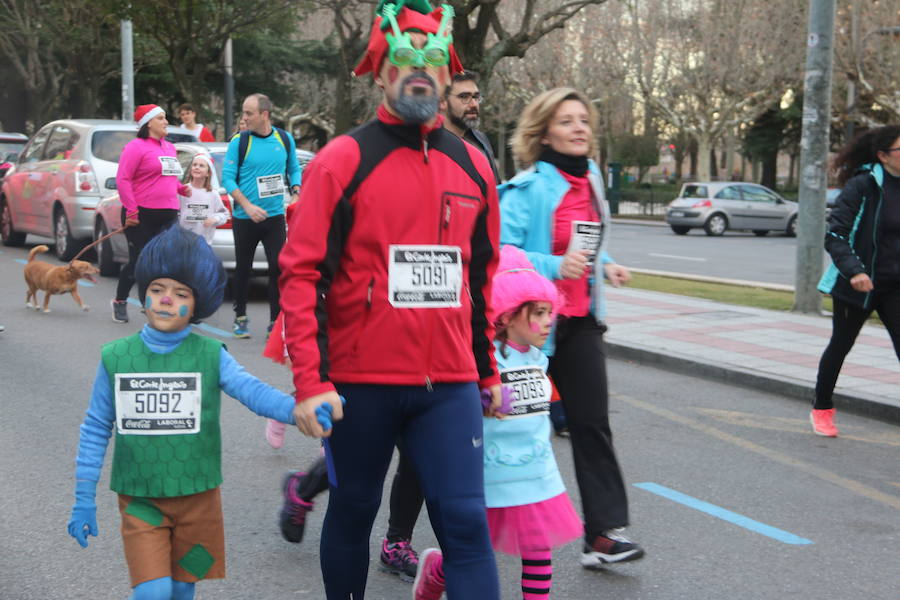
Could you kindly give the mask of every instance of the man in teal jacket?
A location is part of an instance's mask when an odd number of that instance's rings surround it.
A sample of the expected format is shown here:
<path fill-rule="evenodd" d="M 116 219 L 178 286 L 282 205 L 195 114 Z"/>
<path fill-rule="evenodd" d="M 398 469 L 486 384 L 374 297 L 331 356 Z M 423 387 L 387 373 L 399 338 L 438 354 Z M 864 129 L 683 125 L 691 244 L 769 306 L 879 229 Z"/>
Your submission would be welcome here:
<path fill-rule="evenodd" d="M 234 200 L 232 228 L 234 238 L 236 263 L 233 286 L 235 319 L 233 331 L 236 338 L 249 338 L 248 320 L 246 312 L 249 279 L 256 248 L 262 241 L 268 265 L 268 298 L 270 306 L 270 329 L 279 312 L 278 257 L 286 239 L 285 214 L 285 188 L 290 184 L 291 202 L 295 201 L 299 195 L 301 176 L 293 138 L 283 130 L 271 125 L 272 103 L 264 94 L 252 94 L 244 100 L 242 114 L 249 128 L 230 140 L 223 168 L 223 185 Z"/>

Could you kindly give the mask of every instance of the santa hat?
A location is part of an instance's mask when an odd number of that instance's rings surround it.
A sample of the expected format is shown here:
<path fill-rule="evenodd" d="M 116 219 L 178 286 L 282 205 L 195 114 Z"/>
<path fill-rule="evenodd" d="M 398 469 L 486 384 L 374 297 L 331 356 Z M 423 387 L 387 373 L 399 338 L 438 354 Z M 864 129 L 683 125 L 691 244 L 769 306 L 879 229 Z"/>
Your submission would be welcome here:
<path fill-rule="evenodd" d="M 492 283 L 491 308 L 491 320 L 497 323 L 502 315 L 515 312 L 519 307 L 528 302 L 548 302 L 555 309 L 559 299 L 559 294 L 555 285 L 549 280 L 537 272 L 523 250 L 510 245 L 501 247 L 499 264 Z"/>
<path fill-rule="evenodd" d="M 166 111 L 157 105 L 151 104 L 145 104 L 137 107 L 134 114 L 134 119 L 140 127 L 148 123 L 151 119 L 160 114 L 164 114 Z"/>
<path fill-rule="evenodd" d="M 377 16 L 372 26 L 368 46 L 364 55 L 357 66 L 353 70 L 353 75 L 357 77 L 369 72 L 373 72 L 373 77 L 377 75 L 389 47 L 383 26 L 385 18 Z M 407 6 L 402 6 L 396 16 L 397 21 L 400 31 L 417 30 L 423 33 L 437 34 L 443 14 L 443 8 L 436 9 L 426 14 L 413 9 Z M 464 69 L 452 43 L 449 47 L 450 59 L 449 66 L 451 75 L 463 72 Z M 401 0 L 396 3 L 401 4 Z"/>

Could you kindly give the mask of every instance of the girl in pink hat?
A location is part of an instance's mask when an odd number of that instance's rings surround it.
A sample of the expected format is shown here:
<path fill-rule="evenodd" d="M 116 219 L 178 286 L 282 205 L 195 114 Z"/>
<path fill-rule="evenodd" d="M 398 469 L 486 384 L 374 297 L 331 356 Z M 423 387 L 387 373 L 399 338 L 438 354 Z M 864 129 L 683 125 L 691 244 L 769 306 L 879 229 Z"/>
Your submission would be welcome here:
<path fill-rule="evenodd" d="M 524 600 L 545 600 L 549 597 L 552 573 L 551 550 L 581 537 L 583 526 L 569 498 L 555 460 L 551 443 L 549 413 L 552 385 L 546 374 L 548 360 L 541 350 L 550 334 L 559 298 L 556 286 L 537 272 L 522 250 L 508 245 L 501 249 L 499 265 L 493 280 L 492 311 L 496 331 L 495 354 L 503 385 L 512 397 L 501 418 L 484 418 L 484 479 L 490 538 L 496 551 L 522 557 L 522 591 Z M 432 548 L 422 552 L 413 595 L 414 600 L 437 600 L 444 593 L 441 551 Z"/>

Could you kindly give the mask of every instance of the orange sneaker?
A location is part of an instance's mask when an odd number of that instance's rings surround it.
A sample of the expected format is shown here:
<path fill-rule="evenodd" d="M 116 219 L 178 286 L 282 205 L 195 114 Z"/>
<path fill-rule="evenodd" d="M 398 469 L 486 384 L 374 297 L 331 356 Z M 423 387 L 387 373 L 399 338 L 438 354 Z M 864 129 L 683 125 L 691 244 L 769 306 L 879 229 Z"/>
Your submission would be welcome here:
<path fill-rule="evenodd" d="M 810 414 L 810 420 L 815 434 L 828 437 L 838 437 L 839 431 L 835 425 L 834 420 L 836 409 L 832 408 L 830 409 L 813 409 Z"/>

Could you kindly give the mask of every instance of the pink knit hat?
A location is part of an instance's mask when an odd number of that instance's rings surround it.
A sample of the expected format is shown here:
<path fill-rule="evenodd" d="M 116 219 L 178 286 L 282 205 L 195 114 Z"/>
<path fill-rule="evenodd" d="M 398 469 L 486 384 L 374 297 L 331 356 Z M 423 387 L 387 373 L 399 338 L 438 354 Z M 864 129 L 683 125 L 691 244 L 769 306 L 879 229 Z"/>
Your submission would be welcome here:
<path fill-rule="evenodd" d="M 549 302 L 555 311 L 559 298 L 556 286 L 549 280 L 537 272 L 524 251 L 511 245 L 501 247 L 499 264 L 493 280 L 491 307 L 491 319 L 496 324 L 502 315 L 515 312 L 520 306 L 528 302 Z"/>

